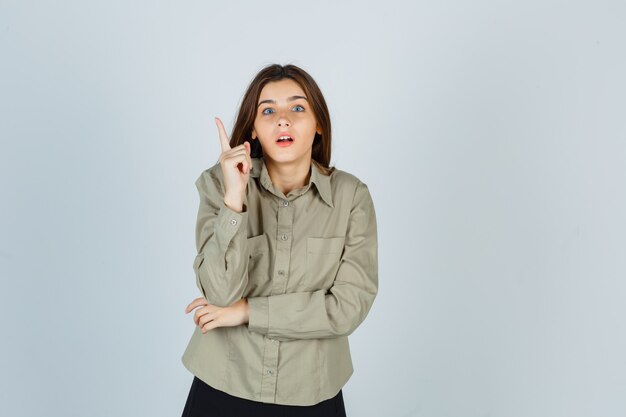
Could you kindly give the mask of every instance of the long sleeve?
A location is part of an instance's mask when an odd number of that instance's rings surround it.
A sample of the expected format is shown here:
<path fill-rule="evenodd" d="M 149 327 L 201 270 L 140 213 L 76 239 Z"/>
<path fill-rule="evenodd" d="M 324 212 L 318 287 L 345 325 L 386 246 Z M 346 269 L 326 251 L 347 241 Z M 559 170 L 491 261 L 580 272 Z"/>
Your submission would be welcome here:
<path fill-rule="evenodd" d="M 193 264 L 197 286 L 209 303 L 222 307 L 230 305 L 242 297 L 248 281 L 248 262 L 247 231 L 248 213 L 245 200 L 242 213 L 238 213 L 224 204 L 224 189 L 221 179 L 221 172 L 216 172 L 217 168 L 207 170 L 202 173 L 195 183 L 199 193 L 200 201 L 196 226 L 196 237 L 197 255 Z"/>
<path fill-rule="evenodd" d="M 374 205 L 366 183 L 359 182 L 356 188 L 350 214 L 344 249 L 338 270 L 332 286 L 328 291 L 324 289 L 308 292 L 298 292 L 260 297 L 248 297 L 249 309 L 249 330 L 266 335 L 274 339 L 285 341 L 295 339 L 331 338 L 351 334 L 362 322 L 368 313 L 377 294 L 378 284 L 377 227 Z"/>

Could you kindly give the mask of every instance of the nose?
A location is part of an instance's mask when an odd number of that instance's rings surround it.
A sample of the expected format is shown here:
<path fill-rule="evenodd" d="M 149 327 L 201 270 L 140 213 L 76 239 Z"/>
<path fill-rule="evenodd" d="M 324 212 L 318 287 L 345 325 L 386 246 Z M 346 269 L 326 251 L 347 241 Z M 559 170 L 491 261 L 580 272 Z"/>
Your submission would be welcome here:
<path fill-rule="evenodd" d="M 289 120 L 286 116 L 285 113 L 282 113 L 278 119 L 278 125 L 281 127 L 286 127 L 291 125 L 291 124 Z"/>

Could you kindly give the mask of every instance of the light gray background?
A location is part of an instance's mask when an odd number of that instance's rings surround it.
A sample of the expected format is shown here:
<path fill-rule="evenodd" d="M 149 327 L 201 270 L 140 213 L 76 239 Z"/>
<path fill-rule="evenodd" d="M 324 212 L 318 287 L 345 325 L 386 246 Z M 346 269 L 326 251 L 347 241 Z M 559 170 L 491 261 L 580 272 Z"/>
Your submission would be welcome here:
<path fill-rule="evenodd" d="M 367 182 L 375 200 L 379 228 L 380 292 L 369 317 L 350 338 L 356 373 L 343 389 L 349 417 L 530 417 L 624 416 L 626 412 L 626 248 L 625 7 L 623 1 L 532 1 L 342 2 L 71 2 L 0 1 L 0 260 L 1 292 L 0 416 L 180 416 L 192 378 L 179 360 L 195 326 L 183 308 L 198 295 L 192 268 L 198 195 L 193 183 L 202 170 L 216 162 L 220 149 L 213 117 L 221 116 L 230 131 L 243 91 L 255 73 L 268 63 L 294 63 L 309 71 L 321 87 L 330 107 L 334 131 L 333 164 Z"/>

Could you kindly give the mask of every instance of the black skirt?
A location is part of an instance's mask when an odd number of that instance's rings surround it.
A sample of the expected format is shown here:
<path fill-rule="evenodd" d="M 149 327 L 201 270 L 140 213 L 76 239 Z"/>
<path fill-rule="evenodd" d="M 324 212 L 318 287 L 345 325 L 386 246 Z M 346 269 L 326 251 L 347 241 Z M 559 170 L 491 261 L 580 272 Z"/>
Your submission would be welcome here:
<path fill-rule="evenodd" d="M 195 376 L 186 402 L 182 417 L 347 417 L 341 389 L 336 396 L 311 406 L 300 406 L 276 404 L 259 402 L 233 396 L 210 386 Z"/>

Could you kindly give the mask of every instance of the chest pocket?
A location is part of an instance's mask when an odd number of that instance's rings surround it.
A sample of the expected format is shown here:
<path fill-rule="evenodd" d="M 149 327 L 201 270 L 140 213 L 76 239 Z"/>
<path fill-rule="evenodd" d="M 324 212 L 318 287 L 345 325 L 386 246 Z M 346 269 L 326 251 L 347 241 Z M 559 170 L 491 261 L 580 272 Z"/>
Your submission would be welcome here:
<path fill-rule="evenodd" d="M 306 265 L 306 274 L 304 282 L 302 284 L 307 287 L 306 290 L 313 291 L 321 289 L 327 289 L 331 287 L 339 267 L 344 247 L 345 237 L 338 237 L 322 238 L 308 237 L 307 242 Z"/>

